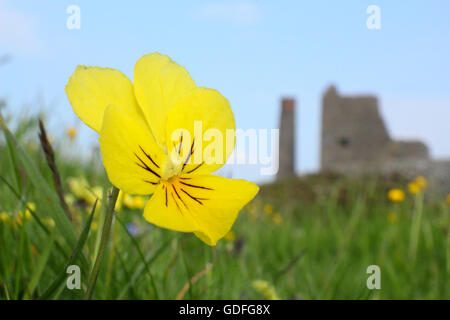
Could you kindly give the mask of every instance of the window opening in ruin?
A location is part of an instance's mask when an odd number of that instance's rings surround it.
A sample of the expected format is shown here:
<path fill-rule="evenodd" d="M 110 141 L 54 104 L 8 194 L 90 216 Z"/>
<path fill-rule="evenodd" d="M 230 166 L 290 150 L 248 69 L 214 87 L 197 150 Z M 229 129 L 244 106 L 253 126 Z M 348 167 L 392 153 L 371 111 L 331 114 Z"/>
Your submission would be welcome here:
<path fill-rule="evenodd" d="M 339 140 L 339 145 L 342 147 L 346 147 L 350 145 L 350 139 L 346 137 L 341 137 Z"/>

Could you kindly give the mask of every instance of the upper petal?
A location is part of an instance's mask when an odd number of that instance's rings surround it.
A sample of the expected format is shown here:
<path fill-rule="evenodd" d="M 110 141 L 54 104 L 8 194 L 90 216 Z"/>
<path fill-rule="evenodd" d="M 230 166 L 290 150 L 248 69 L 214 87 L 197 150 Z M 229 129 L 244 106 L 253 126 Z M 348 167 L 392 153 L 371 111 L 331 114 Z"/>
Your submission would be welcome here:
<path fill-rule="evenodd" d="M 136 98 L 149 124 L 156 139 L 161 146 L 165 149 L 166 137 L 166 131 L 165 129 L 167 114 L 177 100 L 186 95 L 189 91 L 196 86 L 186 69 L 170 59 L 168 56 L 154 52 L 146 55 L 139 59 L 136 64 L 134 70 L 134 88 Z"/>
<path fill-rule="evenodd" d="M 200 176 L 186 176 L 178 178 L 173 181 L 160 186 L 148 203 L 144 211 L 144 217 L 150 222 L 162 227 L 179 231 L 191 231 L 203 241 L 209 245 L 214 246 L 219 239 L 226 235 L 231 228 L 241 208 L 251 200 L 257 194 L 259 187 L 253 183 L 243 180 L 235 180 L 212 175 L 204 175 Z"/>
<path fill-rule="evenodd" d="M 174 107 L 170 110 L 167 121 L 167 142 L 168 154 L 178 160 L 180 168 L 182 174 L 207 174 L 215 171 L 223 165 L 231 154 L 235 145 L 235 120 L 228 100 L 221 95 L 218 91 L 212 89 L 197 87 L 189 92 L 189 94 L 177 102 Z"/>
<path fill-rule="evenodd" d="M 71 76 L 65 88 L 66 93 L 74 111 L 83 122 L 94 130 L 99 132 L 102 124 L 105 108 L 109 105 L 114 105 L 122 107 L 125 112 L 135 114 L 142 114 L 136 101 L 134 95 L 132 83 L 124 74 L 117 70 L 106 68 L 83 66 L 77 66 L 76 70 Z"/>
<path fill-rule="evenodd" d="M 134 118 L 124 112 L 122 108 L 115 106 L 109 106 L 105 111 L 104 119 L 99 139 L 103 161 L 108 177 L 112 184 L 127 193 L 134 194 L 149 194 L 153 193 L 160 180 L 162 163 L 165 161 L 166 155 L 159 147 L 152 135 L 149 128 L 141 122 L 139 118 Z"/>

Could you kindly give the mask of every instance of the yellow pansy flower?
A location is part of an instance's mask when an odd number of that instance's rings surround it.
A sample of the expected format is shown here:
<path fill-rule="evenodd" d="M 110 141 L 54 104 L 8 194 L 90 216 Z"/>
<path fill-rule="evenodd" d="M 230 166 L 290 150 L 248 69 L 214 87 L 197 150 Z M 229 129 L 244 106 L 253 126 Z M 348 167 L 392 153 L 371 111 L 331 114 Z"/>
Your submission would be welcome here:
<path fill-rule="evenodd" d="M 75 113 L 89 126 L 100 134 L 99 140 L 105 169 L 112 184 L 126 193 L 144 195 L 153 194 L 144 209 L 144 218 L 149 222 L 161 227 L 177 231 L 192 232 L 208 245 L 213 245 L 228 233 L 241 208 L 257 194 L 259 187 L 249 181 L 229 179 L 211 174 L 224 164 L 234 149 L 235 139 L 235 121 L 228 100 L 215 90 L 196 86 L 186 69 L 177 64 L 167 56 L 155 52 L 141 57 L 135 65 L 133 83 L 123 74 L 116 70 L 96 67 L 78 66 L 66 85 L 66 92 Z M 203 154 L 210 154 L 202 162 Z"/>
<path fill-rule="evenodd" d="M 391 189 L 390 191 L 389 189 L 388 196 L 389 200 L 393 202 L 403 202 L 405 198 L 405 193 L 403 190 L 399 189 Z"/>
<path fill-rule="evenodd" d="M 408 184 L 408 188 L 409 192 L 415 195 L 419 193 L 421 190 L 421 189 L 418 183 L 414 182 L 412 182 Z"/>

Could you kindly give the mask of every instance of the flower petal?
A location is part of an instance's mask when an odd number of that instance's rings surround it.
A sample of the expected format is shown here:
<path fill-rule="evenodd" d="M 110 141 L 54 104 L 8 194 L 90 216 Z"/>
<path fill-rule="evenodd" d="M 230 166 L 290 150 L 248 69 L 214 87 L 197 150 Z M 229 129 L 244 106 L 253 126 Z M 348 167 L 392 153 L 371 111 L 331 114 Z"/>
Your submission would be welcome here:
<path fill-rule="evenodd" d="M 161 227 L 176 231 L 188 232 L 192 232 L 198 229 L 196 221 L 192 217 L 190 213 L 186 209 L 174 190 L 172 184 L 168 183 L 163 183 L 158 186 L 148 202 L 147 203 L 144 210 L 144 218 L 149 222 Z"/>
<path fill-rule="evenodd" d="M 189 92 L 187 96 L 176 103 L 174 107 L 170 110 L 167 121 L 167 141 L 168 155 L 172 157 L 180 155 L 178 160 L 182 174 L 207 174 L 215 171 L 223 165 L 231 154 L 234 148 L 235 142 L 235 120 L 228 100 L 221 95 L 218 91 L 211 89 L 197 87 Z"/>
<path fill-rule="evenodd" d="M 151 194 L 159 183 L 161 174 L 161 166 L 164 162 L 166 157 L 155 141 L 148 127 L 140 122 L 140 118 L 135 118 L 124 112 L 122 108 L 115 106 L 109 106 L 105 111 L 104 119 L 100 134 L 99 141 L 105 169 L 112 184 L 127 193 L 134 194 Z"/>
<path fill-rule="evenodd" d="M 165 149 L 166 130 L 165 130 L 167 114 L 177 100 L 186 95 L 189 91 L 196 86 L 186 69 L 170 59 L 168 56 L 154 52 L 146 55 L 139 59 L 136 64 L 134 70 L 134 88 L 136 98 L 158 143 Z"/>
<path fill-rule="evenodd" d="M 231 228 L 241 208 L 251 200 L 257 194 L 259 187 L 253 183 L 243 180 L 235 180 L 212 175 L 203 175 L 201 176 L 186 176 L 175 179 L 170 183 L 165 183 L 159 186 L 145 208 L 144 215 L 146 220 L 158 226 L 178 231 L 192 232 L 208 245 L 214 246 L 218 240 L 226 235 Z"/>
<path fill-rule="evenodd" d="M 98 132 L 100 131 L 105 108 L 109 105 L 116 105 L 122 107 L 127 113 L 142 114 L 136 101 L 134 95 L 132 83 L 124 74 L 117 70 L 106 68 L 83 66 L 77 66 L 76 70 L 71 76 L 65 88 L 66 93 L 74 111 L 83 122 L 94 130 Z"/>

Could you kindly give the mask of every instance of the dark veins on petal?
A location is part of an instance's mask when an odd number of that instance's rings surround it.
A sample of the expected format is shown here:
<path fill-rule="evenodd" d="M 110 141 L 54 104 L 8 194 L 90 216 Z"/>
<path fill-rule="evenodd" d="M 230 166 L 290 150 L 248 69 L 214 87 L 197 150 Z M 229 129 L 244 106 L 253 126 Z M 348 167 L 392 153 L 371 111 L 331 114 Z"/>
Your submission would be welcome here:
<path fill-rule="evenodd" d="M 135 153 L 134 154 L 136 158 L 137 158 L 139 162 L 135 162 L 139 167 L 149 172 L 156 177 L 160 179 L 162 177 L 154 170 L 144 161 Z M 159 168 L 159 165 L 154 161 L 150 155 L 151 154 L 146 153 L 144 149 L 139 145 L 139 147 L 144 154 L 151 163 L 157 168 Z M 154 185 L 158 184 L 158 182 L 151 181 L 143 179 L 143 181 Z"/>

